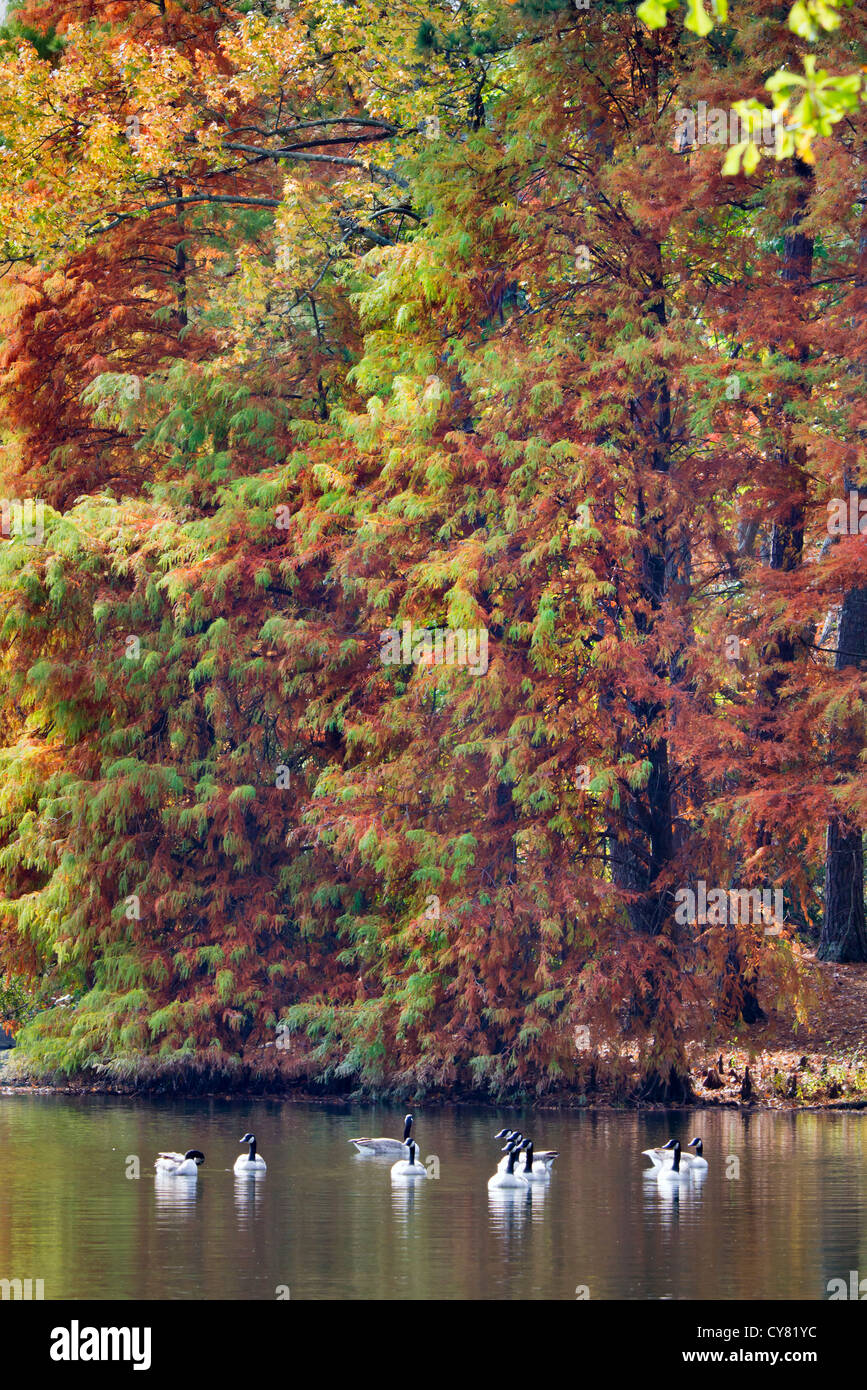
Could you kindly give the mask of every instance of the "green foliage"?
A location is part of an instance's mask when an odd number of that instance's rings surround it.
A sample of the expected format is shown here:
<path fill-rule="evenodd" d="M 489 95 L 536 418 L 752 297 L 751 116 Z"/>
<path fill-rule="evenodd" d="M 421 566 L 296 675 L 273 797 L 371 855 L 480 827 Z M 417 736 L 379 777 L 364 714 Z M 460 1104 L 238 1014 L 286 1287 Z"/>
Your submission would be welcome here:
<path fill-rule="evenodd" d="M 12 1024 L 20 1025 L 27 1022 L 37 1011 L 37 1005 L 25 979 L 6 972 L 0 979 L 0 1024 Z"/>

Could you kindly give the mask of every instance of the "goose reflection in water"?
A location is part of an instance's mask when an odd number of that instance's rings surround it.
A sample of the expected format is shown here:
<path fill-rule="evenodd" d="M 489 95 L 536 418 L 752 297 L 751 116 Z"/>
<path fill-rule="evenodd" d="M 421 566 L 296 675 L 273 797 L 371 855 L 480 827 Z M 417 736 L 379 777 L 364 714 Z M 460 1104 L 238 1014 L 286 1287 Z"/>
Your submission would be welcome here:
<path fill-rule="evenodd" d="M 496 1188 L 488 1190 L 488 1208 L 492 1231 L 506 1237 L 512 1237 L 523 1231 L 531 1217 L 533 1210 L 533 1190 L 529 1184 L 523 1190 L 511 1188 Z M 545 1194 L 542 1189 L 542 1202 Z"/>
<path fill-rule="evenodd" d="M 654 1208 L 664 1215 L 666 1219 L 675 1219 L 680 1213 L 696 1208 L 701 1201 L 703 1184 L 705 1173 L 699 1175 L 691 1175 L 686 1181 L 676 1182 L 659 1182 L 651 1173 L 652 1181 L 643 1185 L 644 1197 L 648 1208 Z"/>
<path fill-rule="evenodd" d="M 530 1192 L 530 1200 L 529 1207 L 531 1220 L 537 1222 L 543 1219 L 545 1203 L 550 1189 L 548 1185 L 540 1185 L 532 1185 Z"/>
<path fill-rule="evenodd" d="M 428 1182 L 397 1176 L 393 1176 L 391 1180 L 391 1189 L 392 1207 L 398 1226 L 407 1226 L 418 1202 L 424 1201 L 423 1197 L 417 1198 L 416 1194 L 427 1189 Z"/>
<path fill-rule="evenodd" d="M 239 1225 L 246 1224 L 246 1218 L 255 1215 L 261 1206 L 263 1198 L 263 1185 L 255 1181 L 251 1181 L 249 1176 L 242 1176 L 236 1175 L 234 1182 L 234 1203 L 236 1215 L 239 1219 Z"/>
<path fill-rule="evenodd" d="M 172 1214 L 184 1212 L 190 1214 L 199 1198 L 200 1188 L 195 1178 L 169 1176 L 158 1171 L 155 1175 L 154 1182 L 155 1199 L 158 1211 Z"/>

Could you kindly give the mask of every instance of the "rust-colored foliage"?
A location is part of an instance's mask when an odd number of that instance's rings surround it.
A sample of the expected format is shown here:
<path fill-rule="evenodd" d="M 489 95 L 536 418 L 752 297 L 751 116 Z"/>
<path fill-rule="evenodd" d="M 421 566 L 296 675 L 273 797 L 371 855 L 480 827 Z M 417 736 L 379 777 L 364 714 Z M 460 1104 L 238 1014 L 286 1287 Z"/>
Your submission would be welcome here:
<path fill-rule="evenodd" d="M 592 1086 L 604 1064 L 646 1100 L 686 1098 L 686 1040 L 799 1001 L 797 926 L 817 922 L 826 823 L 854 835 L 866 816 L 860 662 L 837 660 L 835 609 L 866 584 L 861 536 L 829 537 L 827 501 L 859 478 L 864 402 L 858 140 L 846 132 L 820 143 L 816 166 L 764 158 L 752 173 L 723 178 L 720 148 L 677 145 L 674 110 L 751 96 L 792 44 L 782 23 L 754 41 L 760 3 L 746 3 L 738 49 L 687 44 L 676 26 L 652 35 L 626 9 L 544 13 L 507 6 L 491 32 L 438 45 L 422 78 L 406 10 L 391 21 L 389 82 L 330 39 L 320 12 L 301 8 L 307 57 L 267 76 L 280 19 L 258 39 L 261 62 L 237 99 L 212 76 L 241 81 L 218 29 L 244 35 L 238 15 L 162 5 L 141 30 L 140 6 L 98 7 L 116 40 L 214 60 L 189 75 L 188 107 L 204 102 L 223 146 L 191 148 L 179 95 L 151 106 L 151 123 L 178 121 L 160 173 L 108 174 L 105 221 L 80 231 L 86 197 L 68 196 L 69 253 L 15 269 L 1 393 L 11 436 L 5 485 L 47 501 L 44 543 L 0 545 L 0 607 L 8 691 L 0 804 L 4 895 L 0 963 L 74 993 L 74 1008 L 46 1010 L 23 1033 L 34 1066 L 159 1070 L 498 1091 Z M 731 918 L 729 890 L 784 892 L 786 922 Z M 439 141 L 414 130 L 413 101 L 441 112 Z M 829 45 L 841 57 L 864 34 L 854 13 Z M 105 110 L 126 114 L 122 82 L 99 87 Z M 50 11 L 62 34 L 80 13 Z M 702 884 L 712 909 L 688 910 Z"/>

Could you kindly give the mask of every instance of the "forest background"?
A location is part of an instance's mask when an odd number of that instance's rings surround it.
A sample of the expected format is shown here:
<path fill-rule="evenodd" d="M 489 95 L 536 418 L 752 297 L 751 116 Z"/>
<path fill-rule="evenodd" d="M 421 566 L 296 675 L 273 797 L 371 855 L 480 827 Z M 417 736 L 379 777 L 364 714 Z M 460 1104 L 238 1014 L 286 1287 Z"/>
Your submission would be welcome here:
<path fill-rule="evenodd" d="M 747 1036 L 770 1015 L 807 1024 L 819 962 L 867 962 L 862 837 L 867 811 L 864 674 L 867 640 L 865 316 L 867 192 L 865 12 L 845 1 L 528 0 L 479 2 L 30 0 L 10 12 L 0 38 L 0 409 L 2 413 L 0 581 L 0 1019 L 16 1034 L 22 1075 L 137 1085 L 261 1085 L 485 1096 L 523 1094 L 679 1101 L 691 1096 L 690 1048 Z"/>

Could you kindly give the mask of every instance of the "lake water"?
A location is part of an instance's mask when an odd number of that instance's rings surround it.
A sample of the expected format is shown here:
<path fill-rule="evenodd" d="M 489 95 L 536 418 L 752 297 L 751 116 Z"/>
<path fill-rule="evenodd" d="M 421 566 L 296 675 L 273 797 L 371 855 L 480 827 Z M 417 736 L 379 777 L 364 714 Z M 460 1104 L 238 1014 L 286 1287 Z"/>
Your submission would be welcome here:
<path fill-rule="evenodd" d="M 202 1101 L 0 1095 L 0 1278 L 42 1279 L 47 1299 L 418 1299 L 495 1300 L 574 1299 L 580 1285 L 592 1299 L 826 1299 L 829 1281 L 857 1270 L 867 1279 L 867 1115 L 715 1112 L 580 1113 L 434 1108 L 414 1112 L 422 1158 L 439 1160 L 440 1177 L 394 1187 L 388 1159 L 361 1159 L 346 1140 L 355 1134 L 401 1136 L 403 1109 L 210 1100 Z M 502 1126 L 521 1127 L 542 1148 L 560 1149 L 549 1184 L 516 1197 L 490 1195 L 486 1185 L 500 1154 L 492 1134 Z M 673 1193 L 646 1174 L 642 1149 L 673 1136 L 687 1140 L 701 1133 L 710 1170 Z M 196 1180 L 155 1180 L 152 1164 L 158 1150 L 196 1147 L 207 1156 Z M 269 1170 L 260 1180 L 236 1178 L 231 1170 L 247 1129 L 254 1131 Z"/>

